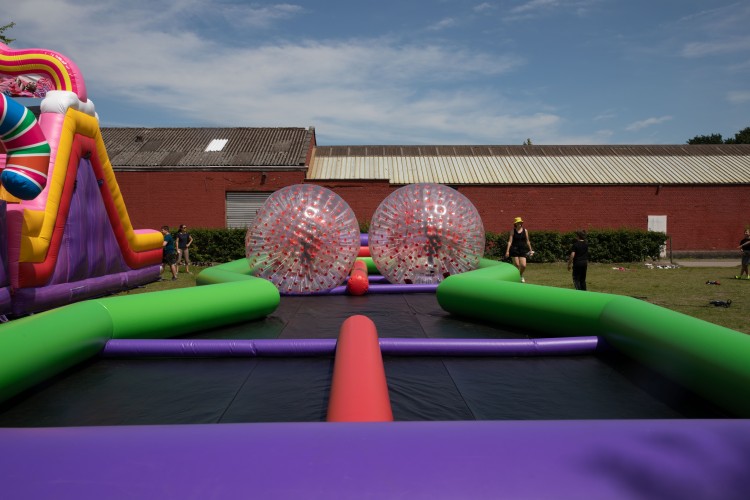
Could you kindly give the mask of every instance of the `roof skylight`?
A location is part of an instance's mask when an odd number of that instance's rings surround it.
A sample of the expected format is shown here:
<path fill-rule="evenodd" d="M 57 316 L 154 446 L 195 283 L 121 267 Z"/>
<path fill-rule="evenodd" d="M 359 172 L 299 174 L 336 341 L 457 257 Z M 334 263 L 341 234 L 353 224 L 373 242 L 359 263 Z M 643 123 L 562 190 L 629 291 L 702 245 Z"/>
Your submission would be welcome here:
<path fill-rule="evenodd" d="M 220 151 L 224 148 L 228 141 L 228 139 L 213 139 L 208 145 L 204 151 L 207 152 L 216 152 Z"/>

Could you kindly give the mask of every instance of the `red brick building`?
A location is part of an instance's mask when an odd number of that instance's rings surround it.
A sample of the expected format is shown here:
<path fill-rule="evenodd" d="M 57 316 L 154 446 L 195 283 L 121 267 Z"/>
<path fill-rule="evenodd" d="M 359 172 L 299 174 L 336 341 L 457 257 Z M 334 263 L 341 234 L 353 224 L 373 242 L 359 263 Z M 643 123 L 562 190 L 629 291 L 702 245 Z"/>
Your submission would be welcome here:
<path fill-rule="evenodd" d="M 468 197 L 480 211 L 486 231 L 509 231 L 514 217 L 523 216 L 530 230 L 573 230 L 577 228 L 628 228 L 666 230 L 675 252 L 734 251 L 745 227 L 750 226 L 750 145 L 576 146 L 317 146 L 313 128 L 106 128 L 101 131 L 133 224 L 137 227 L 186 224 L 192 227 L 245 227 L 268 194 L 287 185 L 310 182 L 330 188 L 348 202 L 360 220 L 369 220 L 382 199 L 402 185 L 417 182 L 436 182 L 452 186 Z"/>

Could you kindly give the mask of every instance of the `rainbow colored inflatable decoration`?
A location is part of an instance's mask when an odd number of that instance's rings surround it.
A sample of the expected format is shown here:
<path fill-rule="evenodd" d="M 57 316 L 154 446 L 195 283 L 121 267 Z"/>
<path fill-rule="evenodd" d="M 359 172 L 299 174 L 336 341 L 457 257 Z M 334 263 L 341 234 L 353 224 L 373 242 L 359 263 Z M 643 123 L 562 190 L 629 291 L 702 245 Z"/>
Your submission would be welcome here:
<path fill-rule="evenodd" d="M 4 155 L 0 155 L 0 208 L 3 230 L 0 281 L 0 314 L 26 315 L 91 297 L 126 289 L 157 279 L 161 260 L 162 235 L 156 230 L 135 230 L 131 223 L 103 143 L 93 103 L 88 100 L 83 79 L 75 64 L 66 57 L 51 51 L 39 49 L 13 50 L 0 43 L 0 88 L 0 141 Z M 32 112 L 13 98 L 42 97 L 41 112 L 38 122 Z M 47 83 L 30 88 L 28 82 L 38 84 L 42 80 Z"/>
<path fill-rule="evenodd" d="M 6 165 L 0 176 L 0 182 L 9 193 L 21 199 L 28 200 L 32 199 L 39 195 L 47 182 L 47 173 L 49 166 L 50 148 L 33 114 L 27 109 L 3 94 L 0 101 L 0 140 L 7 152 Z"/>

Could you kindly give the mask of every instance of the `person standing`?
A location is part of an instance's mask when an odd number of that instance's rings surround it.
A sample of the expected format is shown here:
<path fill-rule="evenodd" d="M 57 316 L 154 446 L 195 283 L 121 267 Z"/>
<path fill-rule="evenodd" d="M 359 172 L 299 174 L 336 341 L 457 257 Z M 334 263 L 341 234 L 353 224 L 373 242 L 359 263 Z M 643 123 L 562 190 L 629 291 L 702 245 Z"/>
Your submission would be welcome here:
<path fill-rule="evenodd" d="M 178 232 L 176 235 L 177 261 L 178 270 L 184 260 L 185 272 L 190 273 L 189 266 L 191 263 L 189 253 L 189 246 L 193 243 L 193 239 L 189 232 L 187 232 L 187 226 L 183 223 L 179 228 Z"/>
<path fill-rule="evenodd" d="M 750 279 L 750 275 L 748 272 L 748 266 L 750 263 L 750 229 L 745 229 L 743 238 L 740 242 L 739 248 L 742 253 L 741 264 L 741 272 L 739 276 L 734 277 L 738 279 L 743 279 L 743 273 L 744 275 L 744 279 Z"/>
<path fill-rule="evenodd" d="M 527 266 L 527 255 L 531 257 L 534 253 L 530 241 L 528 232 L 523 226 L 524 222 L 521 217 L 514 218 L 514 227 L 511 231 L 508 240 L 505 256 L 506 258 L 511 257 L 514 265 L 518 268 L 521 276 L 521 282 L 525 283 L 524 273 Z"/>
<path fill-rule="evenodd" d="M 573 243 L 568 261 L 568 271 L 572 271 L 572 277 L 574 285 L 577 290 L 587 290 L 586 280 L 587 274 L 587 267 L 589 255 L 589 251 L 588 244 L 586 240 L 586 232 L 582 230 L 576 232 L 576 241 Z"/>
<path fill-rule="evenodd" d="M 170 233 L 169 226 L 165 225 L 160 228 L 164 238 L 163 245 L 163 254 L 161 272 L 162 275 L 167 265 L 169 266 L 172 274 L 172 281 L 177 280 L 177 268 L 176 264 L 177 260 L 177 255 L 174 242 L 174 239 Z"/>

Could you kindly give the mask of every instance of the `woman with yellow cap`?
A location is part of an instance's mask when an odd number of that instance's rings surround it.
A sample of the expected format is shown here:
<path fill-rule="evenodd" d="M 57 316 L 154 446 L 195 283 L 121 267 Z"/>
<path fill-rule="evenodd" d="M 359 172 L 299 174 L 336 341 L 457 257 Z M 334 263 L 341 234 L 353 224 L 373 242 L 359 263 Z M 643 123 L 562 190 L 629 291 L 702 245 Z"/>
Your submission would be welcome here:
<path fill-rule="evenodd" d="M 506 258 L 511 257 L 514 265 L 518 268 L 521 276 L 521 282 L 526 282 L 523 275 L 526 268 L 526 257 L 534 254 L 527 231 L 523 226 L 523 221 L 521 217 L 514 218 L 514 227 L 511 231 L 509 237 L 505 255 Z"/>

